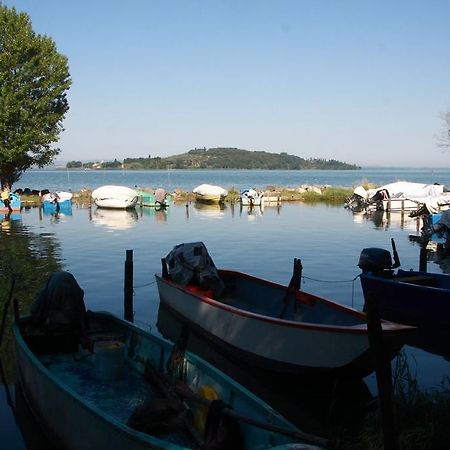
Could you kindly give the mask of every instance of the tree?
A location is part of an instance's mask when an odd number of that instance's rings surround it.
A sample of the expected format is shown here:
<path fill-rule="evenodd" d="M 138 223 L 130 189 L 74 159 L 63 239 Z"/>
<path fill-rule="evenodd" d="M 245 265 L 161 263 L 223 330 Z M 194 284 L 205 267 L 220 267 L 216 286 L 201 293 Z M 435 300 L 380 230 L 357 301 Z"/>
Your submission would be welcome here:
<path fill-rule="evenodd" d="M 0 179 L 2 188 L 6 187 L 10 189 L 13 183 L 19 180 L 24 171 L 34 165 L 42 167 L 52 162 L 60 150 L 51 145 L 59 140 L 59 134 L 63 131 L 62 122 L 69 108 L 66 93 L 71 84 L 67 58 L 57 52 L 55 44 L 51 38 L 34 33 L 29 16 L 24 13 L 18 13 L 14 8 L 10 9 L 0 3 Z"/>
<path fill-rule="evenodd" d="M 441 147 L 449 149 L 450 147 L 450 110 L 445 113 L 441 114 L 441 118 L 444 122 L 442 134 L 439 137 L 438 145 Z"/>

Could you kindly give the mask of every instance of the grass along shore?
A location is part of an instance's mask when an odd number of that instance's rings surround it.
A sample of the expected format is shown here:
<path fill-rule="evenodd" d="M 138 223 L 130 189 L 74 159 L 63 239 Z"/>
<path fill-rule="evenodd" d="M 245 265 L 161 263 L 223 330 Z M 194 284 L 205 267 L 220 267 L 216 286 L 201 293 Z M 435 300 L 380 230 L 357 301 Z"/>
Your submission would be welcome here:
<path fill-rule="evenodd" d="M 353 194 L 353 188 L 349 188 L 325 186 L 302 186 L 295 188 L 291 188 L 269 186 L 263 190 L 265 198 L 276 199 L 280 202 L 301 202 L 308 203 L 321 202 L 329 204 L 342 204 L 349 195 Z M 174 203 L 183 203 L 190 202 L 195 200 L 195 195 L 193 192 L 177 189 L 170 194 Z M 78 192 L 74 192 L 72 201 L 77 204 L 92 204 L 92 189 L 85 188 Z M 240 199 L 240 191 L 233 187 L 227 189 L 228 191 L 225 201 L 229 203 L 238 203 Z M 22 195 L 21 200 L 23 204 L 32 205 L 39 205 L 42 198 L 38 195 Z M 153 188 L 140 188 L 145 191 L 153 192 Z"/>

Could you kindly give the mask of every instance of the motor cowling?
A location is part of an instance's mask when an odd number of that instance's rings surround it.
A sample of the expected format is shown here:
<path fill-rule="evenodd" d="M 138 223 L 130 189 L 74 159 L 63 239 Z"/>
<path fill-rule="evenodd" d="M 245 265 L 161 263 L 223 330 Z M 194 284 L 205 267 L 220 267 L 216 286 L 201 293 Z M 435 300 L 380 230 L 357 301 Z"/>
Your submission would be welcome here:
<path fill-rule="evenodd" d="M 391 270 L 393 267 L 392 258 L 390 252 L 387 250 L 379 248 L 366 248 L 361 251 L 358 266 L 364 272 L 369 272 L 380 273 L 387 270 Z"/>

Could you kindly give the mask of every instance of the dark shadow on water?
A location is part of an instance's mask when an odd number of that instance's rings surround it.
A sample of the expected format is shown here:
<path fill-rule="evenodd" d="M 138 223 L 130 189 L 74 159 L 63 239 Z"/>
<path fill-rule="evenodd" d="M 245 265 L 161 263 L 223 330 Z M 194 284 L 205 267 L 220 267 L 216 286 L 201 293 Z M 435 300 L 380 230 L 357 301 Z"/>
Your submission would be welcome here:
<path fill-rule="evenodd" d="M 188 332 L 188 350 L 200 356 L 244 386 L 271 406 L 294 424 L 304 431 L 323 436 L 332 436 L 333 430 L 357 427 L 364 416 L 373 397 L 363 379 L 346 376 L 339 378 L 277 374 L 248 366 L 244 366 L 241 361 L 233 360 L 189 328 L 165 307 L 159 306 L 157 326 L 159 331 L 165 338 L 175 342 L 179 339 L 182 333 Z"/>

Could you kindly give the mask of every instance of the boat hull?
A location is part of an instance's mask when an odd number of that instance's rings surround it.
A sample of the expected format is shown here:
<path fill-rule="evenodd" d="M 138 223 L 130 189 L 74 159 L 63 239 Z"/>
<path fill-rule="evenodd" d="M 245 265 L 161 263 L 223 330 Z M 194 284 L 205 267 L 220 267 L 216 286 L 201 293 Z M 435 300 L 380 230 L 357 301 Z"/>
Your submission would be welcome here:
<path fill-rule="evenodd" d="M 97 207 L 112 209 L 131 209 L 136 206 L 138 199 L 137 193 L 133 189 L 123 186 L 108 185 L 98 188 L 92 192 L 92 198 Z"/>
<path fill-rule="evenodd" d="M 450 275 L 413 271 L 398 271 L 397 276 L 387 277 L 366 273 L 360 275 L 361 284 L 365 298 L 372 296 L 376 300 L 381 316 L 389 320 L 393 320 L 403 323 L 421 327 L 437 328 L 444 329 L 450 327 Z"/>
<path fill-rule="evenodd" d="M 361 322 L 365 315 L 349 308 L 348 326 L 335 326 L 286 320 L 259 312 L 255 309 L 251 311 L 229 305 L 187 290 L 168 280 L 156 275 L 161 303 L 172 310 L 181 319 L 186 321 L 228 352 L 248 363 L 255 364 L 269 370 L 288 373 L 322 372 L 351 370 L 361 374 L 370 373 L 373 369 L 372 355 L 370 351 L 366 323 Z M 261 293 L 261 301 L 264 301 L 266 283 L 271 286 L 272 291 L 281 291 L 275 301 L 280 307 L 280 312 L 283 305 L 280 298 L 285 293 L 282 286 L 272 283 L 246 276 L 251 280 L 250 284 L 253 294 L 259 289 Z M 403 343 L 395 331 L 396 325 L 385 325 L 386 331 L 384 336 L 392 356 L 397 352 Z M 339 305 L 336 309 L 342 311 L 348 309 Z M 221 275 L 229 271 L 218 271 Z"/>
<path fill-rule="evenodd" d="M 149 363 L 159 371 L 164 373 L 174 345 L 106 313 L 90 313 L 90 324 L 94 323 L 97 330 L 104 329 L 111 340 L 112 334 L 123 341 L 126 349 L 126 371 L 131 373 L 132 377 L 109 382 L 97 377 L 94 358 L 93 369 L 86 358 L 76 358 L 77 352 L 73 350 L 68 351 L 61 348 L 62 338 L 51 344 L 59 347 L 49 351 L 47 335 L 43 341 L 33 341 L 23 335 L 22 331 L 27 319 L 21 319 L 21 328 L 15 324 L 14 331 L 18 352 L 19 380 L 28 403 L 36 416 L 58 447 L 73 450 L 128 450 L 161 449 L 182 450 L 180 444 L 158 438 L 135 430 L 126 425 L 126 413 L 145 400 L 149 386 L 143 375 Z M 194 392 L 206 385 L 213 386 L 218 396 L 238 413 L 259 421 L 301 434 L 299 430 L 270 407 L 241 386 L 203 360 L 186 352 L 182 361 L 185 383 Z M 244 435 L 247 449 L 266 449 L 298 442 L 298 439 L 242 422 L 240 427 Z"/>

